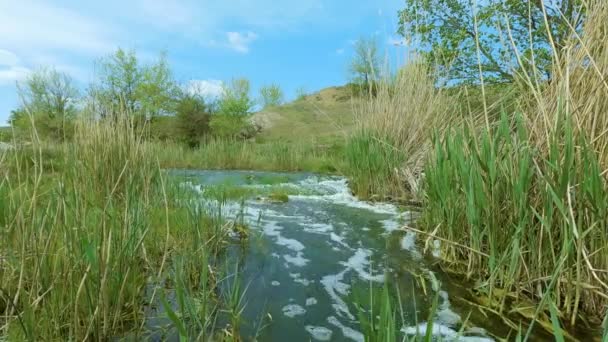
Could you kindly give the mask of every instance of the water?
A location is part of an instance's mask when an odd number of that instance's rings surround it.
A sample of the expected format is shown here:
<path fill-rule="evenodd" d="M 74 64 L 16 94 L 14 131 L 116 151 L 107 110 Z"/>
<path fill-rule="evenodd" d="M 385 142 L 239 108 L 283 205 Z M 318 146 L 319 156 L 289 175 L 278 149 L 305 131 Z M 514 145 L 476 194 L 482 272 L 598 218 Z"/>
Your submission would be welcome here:
<path fill-rule="evenodd" d="M 470 316 L 471 308 L 458 308 L 452 304 L 452 294 L 457 291 L 446 276 L 433 269 L 431 255 L 439 242 L 431 242 L 430 252 L 425 254 L 417 246 L 415 235 L 399 229 L 404 223 L 410 223 L 415 215 L 401 210 L 392 204 L 363 202 L 351 195 L 345 178 L 323 177 L 304 173 L 290 174 L 236 171 L 176 171 L 175 174 L 185 178 L 183 184 L 200 192 L 202 201 L 207 187 L 222 184 L 228 184 L 264 194 L 275 188 L 288 189 L 291 194 L 286 204 L 266 200 L 262 194 L 246 200 L 244 208 L 236 202 L 223 206 L 225 217 L 242 216 L 252 232 L 243 245 L 231 247 L 227 256 L 229 265 L 239 265 L 239 276 L 245 290 L 244 297 L 245 304 L 240 332 L 245 340 L 274 341 L 363 341 L 356 303 L 369 303 L 369 288 L 381 290 L 385 284 L 399 293 L 393 303 L 402 307 L 397 319 L 403 334 L 414 335 L 418 330 L 425 334 L 432 300 L 437 299 L 437 308 L 433 314 L 433 335 L 444 341 L 492 341 L 482 322 L 471 321 L 463 328 L 463 319 L 479 316 L 474 313 Z M 441 285 L 434 289 L 427 279 L 438 278 Z"/>

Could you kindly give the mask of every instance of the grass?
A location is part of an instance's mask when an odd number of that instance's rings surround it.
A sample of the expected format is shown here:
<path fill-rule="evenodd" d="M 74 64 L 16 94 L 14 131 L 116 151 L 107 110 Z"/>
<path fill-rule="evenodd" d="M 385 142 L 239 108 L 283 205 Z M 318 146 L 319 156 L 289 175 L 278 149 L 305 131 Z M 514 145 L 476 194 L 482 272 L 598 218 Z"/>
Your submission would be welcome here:
<path fill-rule="evenodd" d="M 379 94 L 364 102 L 359 128 L 353 131 L 345 148 L 346 174 L 352 176 L 354 189 L 369 198 L 376 194 L 394 199 L 409 195 L 423 200 L 423 216 L 419 224 L 431 235 L 452 243 L 442 244 L 444 267 L 475 279 L 477 293 L 491 298 L 485 303 L 499 312 L 521 314 L 523 319 L 532 322 L 521 334 L 522 341 L 528 339 L 536 324 L 565 338 L 569 336 L 565 330 L 597 328 L 608 313 L 608 252 L 608 121 L 605 114 L 608 110 L 608 45 L 606 41 L 608 9 L 601 0 L 584 3 L 588 14 L 582 35 L 573 33 L 564 54 L 556 53 L 551 83 L 538 79 L 535 72 L 523 66 L 516 83 L 508 85 L 449 88 L 439 87 L 428 75 L 428 68 L 413 61 L 394 78 L 381 82 Z M 523 56 L 517 55 L 518 61 L 524 65 Z"/>
<path fill-rule="evenodd" d="M 210 169 L 239 169 L 285 171 L 310 171 L 324 173 L 335 173 L 341 166 L 338 155 L 339 147 L 325 147 L 304 143 L 297 144 L 278 141 L 263 143 L 258 143 L 240 140 L 226 139 L 211 140 L 197 149 L 190 149 L 182 145 L 166 143 L 152 144 L 151 148 L 163 168 Z"/>
<path fill-rule="evenodd" d="M 213 305 L 211 293 L 216 284 L 205 273 L 214 257 L 221 251 L 227 235 L 222 222 L 196 207 L 195 202 L 178 200 L 179 190 L 162 172 L 149 147 L 140 140 L 129 123 L 79 122 L 74 143 L 62 145 L 52 152 L 60 163 L 49 165 L 45 160 L 44 146 L 33 137 L 31 146 L 9 152 L 0 165 L 2 176 L 0 183 L 1 236 L 0 243 L 0 334 L 11 340 L 99 340 L 144 333 L 144 308 L 152 303 L 167 290 L 159 285 L 166 279 L 184 279 L 174 283 L 173 291 L 205 293 L 199 299 Z M 151 286 L 153 290 L 151 296 L 144 291 Z"/>
<path fill-rule="evenodd" d="M 355 193 L 368 198 L 376 196 L 393 198 L 414 197 L 418 196 L 419 178 L 427 153 L 431 146 L 431 139 L 434 132 L 442 130 L 457 119 L 457 115 L 450 113 L 452 98 L 448 97 L 429 75 L 430 71 L 428 67 L 415 60 L 401 69 L 394 78 L 385 79 L 377 85 L 377 93 L 363 101 L 356 107 L 358 122 L 358 127 L 349 138 L 345 150 L 347 161 L 344 173 L 352 178 Z"/>
<path fill-rule="evenodd" d="M 608 214 L 608 121 L 605 114 L 608 110 L 608 87 L 604 76 L 608 70 L 608 47 L 606 40 L 608 9 L 603 2 L 586 3 L 588 16 L 582 36 L 573 35 L 566 53 L 555 64 L 551 84 L 543 84 L 534 79 L 534 75 L 522 74 L 519 83 L 519 97 L 512 112 L 503 111 L 500 120 L 494 120 L 488 112 L 484 113 L 486 125 L 469 122 L 444 134 L 438 133 L 426 168 L 425 203 L 423 226 L 434 235 L 457 243 L 444 245 L 443 257 L 453 262 L 450 267 L 478 280 L 478 290 L 494 298 L 491 305 L 502 312 L 511 311 L 523 313 L 530 304 L 534 309 L 529 318 L 533 323 L 521 335 L 525 341 L 529 336 L 536 320 L 559 336 L 563 329 L 582 325 L 597 327 L 606 314 L 608 303 L 608 253 L 607 222 Z"/>
<path fill-rule="evenodd" d="M 317 93 L 305 96 L 291 103 L 276 107 L 270 107 L 254 115 L 252 119 L 263 127 L 262 131 L 256 139 L 260 141 L 283 141 L 298 144 L 305 142 L 331 146 L 337 141 L 342 141 L 356 127 L 356 119 L 353 106 L 357 101 L 352 99 L 348 87 L 334 87 L 322 90 Z"/>

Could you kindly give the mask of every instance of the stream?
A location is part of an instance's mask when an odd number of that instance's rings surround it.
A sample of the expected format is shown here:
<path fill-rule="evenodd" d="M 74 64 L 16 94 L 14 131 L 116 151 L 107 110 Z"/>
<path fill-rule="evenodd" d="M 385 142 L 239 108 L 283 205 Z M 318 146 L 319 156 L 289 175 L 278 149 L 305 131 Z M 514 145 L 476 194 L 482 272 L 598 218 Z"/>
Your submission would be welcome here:
<path fill-rule="evenodd" d="M 239 264 L 238 275 L 244 289 L 241 335 L 243 340 L 276 341 L 364 341 L 364 336 L 359 319 L 360 308 L 367 306 L 369 311 L 370 293 L 381 292 L 384 287 L 394 289 L 391 304 L 397 310 L 396 319 L 401 336 L 426 335 L 428 318 L 432 317 L 433 340 L 450 341 L 494 341 L 489 331 L 500 332 L 500 326 L 476 315 L 473 309 L 452 305 L 452 297 L 458 295 L 447 277 L 431 267 L 440 241 L 433 241 L 425 254 L 416 242 L 416 234 L 399 229 L 402 225 L 410 223 L 415 215 L 388 203 L 370 203 L 359 200 L 352 195 L 344 178 L 301 173 L 281 173 L 234 171 L 172 171 L 173 175 L 184 178 L 181 183 L 204 195 L 207 188 L 225 184 L 268 194 L 264 189 L 280 189 L 288 194 L 282 201 L 270 200 L 263 195 L 253 196 L 243 202 L 228 202 L 221 208 L 225 217 L 241 217 L 250 229 L 250 235 L 241 246 L 230 247 L 227 264 Z M 438 279 L 434 290 L 430 278 Z M 435 300 L 435 310 L 430 309 Z"/>

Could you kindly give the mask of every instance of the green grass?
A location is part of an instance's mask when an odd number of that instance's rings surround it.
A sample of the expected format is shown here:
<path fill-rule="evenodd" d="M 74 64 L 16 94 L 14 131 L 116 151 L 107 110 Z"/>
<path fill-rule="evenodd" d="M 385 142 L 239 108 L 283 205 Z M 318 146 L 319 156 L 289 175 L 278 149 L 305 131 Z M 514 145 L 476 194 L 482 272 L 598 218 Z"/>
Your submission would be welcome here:
<path fill-rule="evenodd" d="M 324 173 L 335 173 L 341 166 L 339 156 L 339 147 L 328 148 L 306 143 L 291 143 L 276 141 L 261 143 L 232 139 L 221 139 L 217 140 L 211 140 L 196 149 L 190 149 L 181 145 L 168 143 L 154 144 L 151 147 L 163 168 L 210 169 L 229 169 L 285 171 L 308 171 Z"/>
<path fill-rule="evenodd" d="M 11 127 L 0 127 L 0 142 L 10 142 L 12 139 L 12 131 Z"/>
<path fill-rule="evenodd" d="M 552 136 L 553 144 L 547 155 L 531 143 L 520 115 L 512 122 L 504 115 L 498 126 L 491 132 L 476 133 L 467 128 L 458 129 L 435 141 L 435 153 L 426 169 L 426 200 L 422 225 L 433 230 L 437 236 L 471 248 L 466 250 L 450 244 L 445 246 L 443 256 L 461 266 L 456 269 L 480 281 L 479 290 L 496 299 L 493 306 L 500 311 L 511 309 L 508 304 L 513 301 L 517 310 L 517 302 L 537 302 L 535 318 L 543 318 L 543 313 L 555 305 L 560 315 L 551 312 L 553 321 L 560 319 L 573 325 L 581 314 L 590 319 L 601 320 L 607 300 L 602 290 L 607 274 L 596 271 L 608 269 L 608 254 L 603 252 L 608 248 L 608 239 L 605 229 L 608 225 L 608 196 L 606 180 L 603 176 L 595 153 L 582 137 L 574 138 L 570 116 L 562 116 L 561 124 Z"/>
<path fill-rule="evenodd" d="M 282 141 L 296 143 L 314 143 L 318 145 L 333 145 L 336 140 L 341 141 L 356 127 L 356 118 L 350 91 L 345 87 L 334 87 L 322 90 L 314 94 L 306 96 L 291 103 L 276 107 L 271 107 L 255 114 L 252 119 L 263 126 L 262 132 L 255 138 L 260 141 Z"/>
<path fill-rule="evenodd" d="M 0 181 L 0 312 L 0 336 L 4 335 L 9 341 L 26 340 L 103 340 L 122 336 L 143 334 L 143 307 L 168 290 L 159 285 L 166 279 L 185 279 L 173 285 L 174 291 L 203 293 L 199 301 L 211 301 L 215 282 L 202 272 L 210 266 L 209 260 L 222 250 L 227 233 L 221 220 L 195 207 L 194 202 L 182 200 L 184 193 L 164 175 L 148 147 L 137 138 L 129 124 L 84 123 L 79 125 L 74 142 L 61 145 L 53 150 L 51 159 L 60 162 L 60 169 L 48 166 L 48 154 L 42 144 L 35 142 L 29 147 L 10 152 L 0 166 L 2 177 Z M 155 288 L 152 298 L 145 294 L 148 286 Z M 175 274 L 175 265 L 178 261 L 181 274 Z"/>
<path fill-rule="evenodd" d="M 351 189 L 359 196 L 363 198 L 369 198 L 379 195 L 392 195 L 397 197 L 401 197 L 407 192 L 403 185 L 397 172 L 403 165 L 406 159 L 403 152 L 395 147 L 395 143 L 388 137 L 365 130 L 362 130 L 353 134 L 346 145 L 344 154 L 346 162 L 346 166 L 343 170 L 345 174 L 349 176 Z"/>

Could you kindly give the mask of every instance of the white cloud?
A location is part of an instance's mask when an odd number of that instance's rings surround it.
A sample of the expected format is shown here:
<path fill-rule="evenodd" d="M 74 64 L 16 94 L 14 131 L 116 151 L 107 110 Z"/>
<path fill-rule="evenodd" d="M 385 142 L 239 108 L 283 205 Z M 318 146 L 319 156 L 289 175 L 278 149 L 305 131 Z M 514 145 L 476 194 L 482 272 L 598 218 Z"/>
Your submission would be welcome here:
<path fill-rule="evenodd" d="M 25 0 L 18 1 L 0 1 L 0 40 L 4 46 L 9 46 L 13 49 L 17 50 L 34 52 L 46 49 L 61 49 L 68 50 L 72 53 L 78 53 L 95 54 L 104 53 L 113 48 L 110 37 L 112 26 L 105 25 L 99 22 L 93 17 L 86 17 L 72 10 L 52 5 L 45 1 Z"/>
<path fill-rule="evenodd" d="M 203 96 L 204 98 L 211 99 L 215 99 L 220 97 L 224 93 L 223 86 L 223 82 L 218 80 L 211 79 L 207 80 L 193 80 L 189 81 L 186 87 L 186 91 L 190 93 L 190 94 Z"/>
<path fill-rule="evenodd" d="M 249 45 L 254 41 L 258 39 L 258 35 L 253 32 L 249 31 L 244 33 L 236 32 L 226 32 L 229 47 L 234 50 L 241 53 L 248 53 L 250 48 L 249 49 Z"/>
<path fill-rule="evenodd" d="M 0 66 L 14 66 L 19 64 L 20 60 L 17 55 L 7 50 L 1 49 L 0 50 Z"/>
<path fill-rule="evenodd" d="M 340 48 L 336 50 L 336 54 L 340 55 L 344 54 L 345 50 L 346 49 Z"/>
<path fill-rule="evenodd" d="M 21 61 L 19 57 L 11 51 L 0 49 L 0 85 L 12 84 L 14 82 L 23 80 L 31 70 L 21 65 Z"/>
<path fill-rule="evenodd" d="M 17 66 L 5 68 L 0 66 L 0 85 L 14 84 L 14 82 L 20 81 L 24 79 L 30 72 L 28 68 Z"/>

